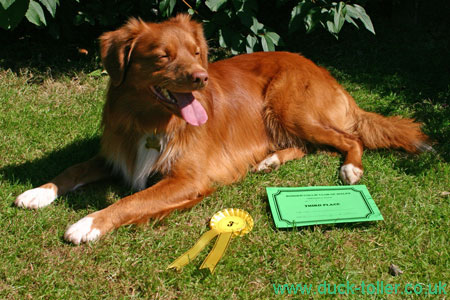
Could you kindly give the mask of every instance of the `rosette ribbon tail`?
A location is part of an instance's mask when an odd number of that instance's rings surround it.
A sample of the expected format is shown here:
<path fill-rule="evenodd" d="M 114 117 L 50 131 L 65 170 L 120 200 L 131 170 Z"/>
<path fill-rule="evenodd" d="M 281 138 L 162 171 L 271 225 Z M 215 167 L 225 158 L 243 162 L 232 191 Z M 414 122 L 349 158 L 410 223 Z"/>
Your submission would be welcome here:
<path fill-rule="evenodd" d="M 167 267 L 167 269 L 174 268 L 178 270 L 180 270 L 190 262 L 195 259 L 202 250 L 208 245 L 210 241 L 220 233 L 219 231 L 215 229 L 211 229 L 202 235 L 199 240 L 195 243 L 195 245 L 182 255 L 179 257 Z"/>
<path fill-rule="evenodd" d="M 224 233 L 220 233 L 215 243 L 213 248 L 205 259 L 199 269 L 208 268 L 212 274 L 217 264 L 224 254 L 231 240 L 233 233 L 231 232 L 226 232 Z"/>

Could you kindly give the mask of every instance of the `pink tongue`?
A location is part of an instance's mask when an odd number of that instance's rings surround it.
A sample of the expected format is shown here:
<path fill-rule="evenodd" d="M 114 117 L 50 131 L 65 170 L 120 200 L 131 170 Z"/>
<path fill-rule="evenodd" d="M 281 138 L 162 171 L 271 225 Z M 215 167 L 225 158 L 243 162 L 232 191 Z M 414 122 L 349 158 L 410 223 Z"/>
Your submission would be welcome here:
<path fill-rule="evenodd" d="M 182 116 L 186 122 L 192 125 L 197 126 L 204 124 L 208 120 L 208 116 L 205 110 L 198 100 L 196 100 L 192 93 L 179 93 L 171 92 L 177 100 Z"/>

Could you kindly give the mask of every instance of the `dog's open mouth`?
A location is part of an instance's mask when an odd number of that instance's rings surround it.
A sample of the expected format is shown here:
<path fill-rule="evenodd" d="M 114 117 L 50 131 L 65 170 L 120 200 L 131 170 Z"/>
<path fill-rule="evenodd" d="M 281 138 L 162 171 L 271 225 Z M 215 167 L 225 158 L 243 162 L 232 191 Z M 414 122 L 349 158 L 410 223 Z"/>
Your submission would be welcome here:
<path fill-rule="evenodd" d="M 186 93 L 182 93 L 172 92 L 164 88 L 157 86 L 151 86 L 150 88 L 153 93 L 159 101 L 163 103 L 172 107 L 176 107 L 180 110 L 180 114 L 186 122 L 192 125 L 197 126 L 204 124 L 207 120 L 208 116 L 205 110 L 198 100 L 194 96 L 192 92 Z"/>

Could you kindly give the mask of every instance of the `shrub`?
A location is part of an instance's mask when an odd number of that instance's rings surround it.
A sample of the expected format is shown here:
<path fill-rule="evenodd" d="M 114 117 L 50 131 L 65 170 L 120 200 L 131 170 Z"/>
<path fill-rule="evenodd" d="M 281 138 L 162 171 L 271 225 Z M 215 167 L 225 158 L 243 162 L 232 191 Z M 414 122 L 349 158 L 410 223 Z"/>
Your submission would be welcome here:
<path fill-rule="evenodd" d="M 45 11 L 52 17 L 55 18 L 56 9 L 59 4 L 59 0 L 40 0 L 36 1 L 32 0 L 0 0 L 0 27 L 4 29 L 11 30 L 15 28 L 20 23 L 24 17 L 30 22 L 38 26 L 47 26 L 47 19 Z"/>
<path fill-rule="evenodd" d="M 61 28 L 95 28 L 100 31 L 108 30 L 116 27 L 123 23 L 129 16 L 139 16 L 150 21 L 159 20 L 169 17 L 179 12 L 187 12 L 205 23 L 205 33 L 207 37 L 216 39 L 220 46 L 230 49 L 233 54 L 244 52 L 262 51 L 273 51 L 278 46 L 282 44 L 281 32 L 287 32 L 293 35 L 301 30 L 310 33 L 320 26 L 337 38 L 344 24 L 349 23 L 359 28 L 358 22 L 362 23 L 369 32 L 375 33 L 371 20 L 362 6 L 345 1 L 319 0 L 287 0 L 275 1 L 263 6 L 259 5 L 257 0 L 143 0 L 136 1 L 130 0 L 110 0 L 96 1 L 66 0 L 60 4 L 59 0 L 0 0 L 0 27 L 7 30 L 13 30 L 24 18 L 36 26 L 41 27 L 47 27 L 50 34 L 56 38 L 60 37 Z M 275 29 L 267 25 L 266 16 L 277 17 L 281 20 L 288 19 L 287 28 L 279 26 Z M 70 29 L 63 32 L 71 32 Z"/>

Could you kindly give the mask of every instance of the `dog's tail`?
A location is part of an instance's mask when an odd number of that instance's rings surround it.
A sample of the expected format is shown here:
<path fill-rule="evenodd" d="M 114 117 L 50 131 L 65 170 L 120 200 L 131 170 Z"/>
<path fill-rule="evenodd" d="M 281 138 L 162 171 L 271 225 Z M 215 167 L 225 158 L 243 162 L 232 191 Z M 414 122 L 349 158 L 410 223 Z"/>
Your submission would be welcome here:
<path fill-rule="evenodd" d="M 434 151 L 430 145 L 428 136 L 423 133 L 420 128 L 421 124 L 414 121 L 415 120 L 395 116 L 393 117 L 385 117 L 378 114 L 364 111 L 359 108 L 356 118 L 356 130 L 365 147 L 370 149 L 383 148 L 402 148 L 411 153 L 419 153 L 425 151 Z"/>

